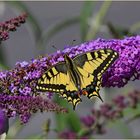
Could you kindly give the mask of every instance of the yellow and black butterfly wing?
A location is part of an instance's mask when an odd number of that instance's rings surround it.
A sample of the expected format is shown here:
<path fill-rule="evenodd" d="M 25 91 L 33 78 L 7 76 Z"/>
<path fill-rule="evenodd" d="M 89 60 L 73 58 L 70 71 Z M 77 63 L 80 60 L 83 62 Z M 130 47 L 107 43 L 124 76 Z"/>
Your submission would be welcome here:
<path fill-rule="evenodd" d="M 77 93 L 77 89 L 72 81 L 68 70 L 65 62 L 61 62 L 57 64 L 48 69 L 42 76 L 38 81 L 36 89 L 41 92 L 47 92 L 45 91 L 51 92 L 55 92 L 60 94 L 60 95 L 68 100 L 69 103 L 70 101 L 73 105 L 74 110 L 75 108 L 75 107 L 81 100 L 81 99 Z"/>
<path fill-rule="evenodd" d="M 75 65 L 80 76 L 81 85 L 81 89 L 83 90 L 84 95 L 85 95 L 89 98 L 94 97 L 92 96 L 97 96 L 102 100 L 99 94 L 99 92 L 101 85 L 102 76 L 103 74 L 117 58 L 118 57 L 118 53 L 116 51 L 109 49 L 102 49 L 98 50 L 91 52 L 84 53 L 77 56 L 73 59 Z"/>

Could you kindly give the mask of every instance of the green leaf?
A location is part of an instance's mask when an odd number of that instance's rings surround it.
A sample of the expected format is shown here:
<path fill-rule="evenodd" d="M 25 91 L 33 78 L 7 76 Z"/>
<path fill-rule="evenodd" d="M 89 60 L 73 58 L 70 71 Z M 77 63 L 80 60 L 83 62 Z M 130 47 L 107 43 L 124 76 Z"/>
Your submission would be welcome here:
<path fill-rule="evenodd" d="M 66 122 L 68 114 L 61 114 L 55 113 L 56 120 L 55 118 L 56 122 L 56 128 L 58 132 L 60 132 L 64 130 L 67 126 L 67 123 Z M 62 107 L 62 103 L 63 104 L 65 104 L 63 100 L 63 103 L 61 102 L 61 104 L 59 103 L 58 102 L 59 102 L 59 98 L 57 96 L 56 99 L 58 101 L 57 103 L 60 104 Z"/>
<path fill-rule="evenodd" d="M 43 134 L 36 134 L 26 137 L 26 139 L 32 139 L 41 140 L 45 138 L 46 140 L 46 136 Z"/>
<path fill-rule="evenodd" d="M 20 1 L 6 1 L 6 3 L 8 3 L 12 6 L 16 7 L 18 9 L 23 12 L 26 12 L 28 16 L 27 20 L 27 22 L 28 20 L 31 25 L 32 30 L 34 33 L 36 41 L 38 41 L 39 40 L 42 33 L 41 27 L 40 26 L 37 20 L 26 5 L 22 2 Z"/>
<path fill-rule="evenodd" d="M 135 24 L 131 25 L 130 30 L 130 32 L 134 33 L 140 29 L 140 22 L 136 22 L 138 23 L 133 23 Z"/>
<path fill-rule="evenodd" d="M 129 29 L 124 27 L 125 28 L 118 26 L 115 25 L 115 27 L 112 23 L 108 22 L 107 25 L 107 26 L 109 30 L 109 31 L 114 38 L 123 38 L 125 36 L 133 36 L 134 34 L 130 32 L 130 30 Z"/>
<path fill-rule="evenodd" d="M 128 116 L 128 120 L 127 118 L 126 123 L 129 123 L 136 119 L 140 117 L 140 104 L 138 104 L 136 108 L 132 108 L 130 107 L 125 109 L 123 113 L 125 115 L 123 116 Z"/>
<path fill-rule="evenodd" d="M 86 1 L 83 6 L 80 17 L 80 21 L 81 31 L 81 37 L 82 41 L 85 41 L 86 37 L 85 39 L 88 29 L 88 20 L 91 15 L 92 15 L 93 7 L 93 2 L 91 1 Z"/>
<path fill-rule="evenodd" d="M 75 132 L 78 132 L 81 128 L 81 124 L 80 120 L 78 116 L 74 110 L 71 110 L 69 114 L 67 122 L 69 125 L 69 126 L 71 129 L 72 130 Z"/>
<path fill-rule="evenodd" d="M 6 70 L 10 68 L 1 62 L 0 63 L 0 68 L 4 70 Z"/>
<path fill-rule="evenodd" d="M 4 52 L 4 47 L 5 47 L 3 43 L 1 43 L 0 46 L 0 68 L 5 69 L 9 69 L 9 68 L 6 63 Z"/>
<path fill-rule="evenodd" d="M 121 38 L 120 34 L 117 29 L 117 27 L 116 29 L 114 25 L 113 27 L 113 24 L 109 22 L 108 21 L 107 26 L 109 30 L 109 31 L 114 38 Z"/>
<path fill-rule="evenodd" d="M 86 40 L 90 40 L 94 38 L 98 32 L 100 28 L 100 27 L 102 24 L 104 18 L 111 4 L 111 1 L 104 1 L 99 11 L 96 15 L 96 16 L 90 19 L 90 25 L 89 30 L 86 37 Z"/>
<path fill-rule="evenodd" d="M 21 124 L 21 122 L 17 116 L 13 122 L 12 122 L 8 131 L 7 138 L 7 139 L 11 139 L 15 138 L 16 135 L 24 129 L 25 129 L 26 126 L 31 124 L 29 124 L 30 122 L 29 122 L 26 124 Z M 36 114 L 32 114 L 32 115 L 30 119 L 31 122 L 31 118 L 32 120 L 34 118 Z"/>
<path fill-rule="evenodd" d="M 49 39 L 50 39 L 59 32 L 65 29 L 66 28 L 70 27 L 71 25 L 79 23 L 80 19 L 79 17 L 74 17 L 63 21 L 59 23 L 55 26 L 49 29 L 43 33 L 41 39 L 38 44 L 38 46 L 43 46 L 42 48 L 44 48 L 44 46 L 44 44 L 45 46 Z"/>
<path fill-rule="evenodd" d="M 67 126 L 67 118 L 69 114 L 70 113 L 66 114 L 68 113 L 64 114 L 59 114 L 55 113 L 56 120 L 55 118 L 56 122 L 56 129 L 59 129 L 56 131 L 60 132 L 64 130 Z M 55 99 L 54 103 L 55 102 L 62 106 L 66 108 L 69 106 L 67 105 L 65 100 L 61 99 L 57 96 L 56 95 L 54 101 Z"/>
<path fill-rule="evenodd" d="M 74 131 L 77 132 L 79 131 L 81 127 L 80 120 L 76 113 L 73 109 L 71 109 L 72 107 L 70 103 L 69 103 L 65 100 L 58 97 L 56 97 L 55 99 L 55 103 L 56 102 L 62 106 L 68 109 L 69 112 L 66 114 L 56 114 L 56 119 L 57 127 L 55 128 L 58 128 L 58 132 L 61 132 L 67 128 L 69 128 Z"/>
<path fill-rule="evenodd" d="M 10 127 L 8 131 L 7 139 L 12 139 L 13 138 L 18 134 L 19 130 L 21 130 L 22 129 L 24 125 L 21 125 L 20 121 L 17 119 L 16 118 L 14 122 L 11 126 L 10 124 Z"/>

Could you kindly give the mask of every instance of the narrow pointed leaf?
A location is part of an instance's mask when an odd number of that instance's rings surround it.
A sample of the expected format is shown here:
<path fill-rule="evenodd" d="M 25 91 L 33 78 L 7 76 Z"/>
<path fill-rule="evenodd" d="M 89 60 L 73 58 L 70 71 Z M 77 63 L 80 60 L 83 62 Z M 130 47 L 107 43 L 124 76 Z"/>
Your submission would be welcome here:
<path fill-rule="evenodd" d="M 38 41 L 40 39 L 41 33 L 42 33 L 41 28 L 37 20 L 29 9 L 23 2 L 19 1 L 9 1 L 5 2 L 8 3 L 12 6 L 16 7 L 18 9 L 23 12 L 26 12 L 28 16 L 27 20 L 27 22 L 28 20 L 31 25 L 32 30 L 34 33 L 36 41 Z"/>
<path fill-rule="evenodd" d="M 81 31 L 81 37 L 82 41 L 85 41 L 85 39 L 88 29 L 88 21 L 91 15 L 92 15 L 93 7 L 93 2 L 91 1 L 86 1 L 83 6 L 80 17 L 80 21 Z"/>
<path fill-rule="evenodd" d="M 89 30 L 86 37 L 86 40 L 90 40 L 94 38 L 98 32 L 102 24 L 104 18 L 111 4 L 111 1 L 107 1 L 103 2 L 103 3 L 99 11 L 96 15 L 96 16 L 91 19 L 90 21 L 90 25 Z"/>
<path fill-rule="evenodd" d="M 65 29 L 66 28 L 70 27 L 71 25 L 79 23 L 80 19 L 79 17 L 74 17 L 69 19 L 68 19 L 59 23 L 55 26 L 44 32 L 42 36 L 40 42 L 39 40 L 38 46 L 43 46 L 42 49 L 43 47 L 44 49 L 44 44 L 45 46 L 48 41 L 50 39 L 59 32 Z"/>

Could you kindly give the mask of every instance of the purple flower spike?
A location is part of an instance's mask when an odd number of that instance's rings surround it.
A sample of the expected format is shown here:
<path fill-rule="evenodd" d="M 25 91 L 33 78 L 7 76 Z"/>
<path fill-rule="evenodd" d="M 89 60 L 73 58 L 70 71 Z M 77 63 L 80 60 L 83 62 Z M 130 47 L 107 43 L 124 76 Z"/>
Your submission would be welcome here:
<path fill-rule="evenodd" d="M 6 95 L 8 94 L 13 95 L 18 95 L 27 96 L 38 95 L 40 94 L 36 89 L 38 79 L 39 79 L 49 67 L 55 64 L 64 60 L 64 54 L 66 53 L 73 58 L 74 57 L 78 54 L 99 49 L 110 48 L 118 52 L 119 56 L 119 57 L 113 64 L 103 75 L 102 86 L 109 87 L 113 86 L 122 87 L 127 84 L 128 80 L 133 80 L 140 79 L 140 36 L 134 36 L 130 37 L 127 37 L 121 40 L 119 39 L 113 39 L 107 40 L 103 39 L 99 39 L 83 43 L 83 44 L 73 47 L 64 49 L 62 52 L 58 51 L 56 53 L 52 54 L 47 57 L 40 57 L 37 59 L 33 59 L 29 62 L 25 62 L 25 61 L 16 63 L 16 65 L 14 69 L 7 71 L 0 72 L 0 82 L 1 92 Z M 50 98 L 52 94 L 46 92 L 46 96 L 50 99 Z"/>
<path fill-rule="evenodd" d="M 94 116 L 89 115 L 85 117 L 80 118 L 82 119 L 81 120 L 86 127 L 90 127 L 94 124 L 95 120 Z"/>
<path fill-rule="evenodd" d="M 25 13 L 15 18 L 9 20 L 2 23 L 1 21 L 0 26 L 0 42 L 3 41 L 7 40 L 9 37 L 9 32 L 11 31 L 15 31 L 17 28 L 18 27 L 25 22 L 25 20 L 27 16 L 27 14 Z"/>
<path fill-rule="evenodd" d="M 0 96 L 0 101 L 2 100 L 2 102 L 0 102 L 0 106 L 2 108 L 7 108 L 8 111 L 10 106 L 10 116 L 14 115 L 15 114 L 20 114 L 20 113 L 14 110 L 11 111 L 11 107 L 13 110 L 13 106 L 15 107 L 12 100 L 14 99 L 17 102 L 22 99 L 25 98 L 29 101 L 29 97 L 32 101 L 34 95 L 40 95 L 40 93 L 36 89 L 38 79 L 43 75 L 45 71 L 53 65 L 64 60 L 64 54 L 66 53 L 72 58 L 79 54 L 88 52 L 89 51 L 93 51 L 99 49 L 110 48 L 118 52 L 119 56 L 119 57 L 113 64 L 103 75 L 102 86 L 110 87 L 113 86 L 122 87 L 127 84 L 128 80 L 133 80 L 140 79 L 140 38 L 139 34 L 138 36 L 127 37 L 121 40 L 119 39 L 113 39 L 107 40 L 103 39 L 99 39 L 83 43 L 83 44 L 79 45 L 69 48 L 64 49 L 61 53 L 61 51 L 57 51 L 56 53 L 52 54 L 47 57 L 40 57 L 37 59 L 32 59 L 29 63 L 27 62 L 16 63 L 16 65 L 14 69 L 7 71 L 0 72 L 0 84 L 2 96 Z M 114 110 L 105 112 L 105 110 L 109 108 L 104 106 L 104 108 L 102 108 L 102 113 L 106 116 L 107 116 L 111 117 L 116 114 Z M 116 104 L 121 107 L 125 107 L 125 103 L 123 99 L 120 98 L 120 99 L 116 101 Z M 23 111 L 21 117 L 24 121 L 28 120 L 30 113 L 26 112 L 24 115 Z M 9 106 L 4 105 L 3 101 L 5 100 L 5 99 L 1 97 L 5 95 L 8 100 Z M 46 92 L 46 96 L 50 99 L 52 95 L 52 94 Z M 23 109 L 24 110 L 28 109 L 28 107 Z M 133 97 L 135 104 L 135 97 Z M 19 24 L 15 24 L 13 25 L 17 25 Z M 12 103 L 12 107 L 11 106 Z"/>
<path fill-rule="evenodd" d="M 0 135 L 6 132 L 6 134 L 9 128 L 9 124 L 8 119 L 3 111 L 0 109 Z"/>
<path fill-rule="evenodd" d="M 27 123 L 32 114 L 37 112 L 38 111 L 42 112 L 47 111 L 52 111 L 65 113 L 68 111 L 62 107 L 61 107 L 55 103 L 51 102 L 53 101 L 49 101 L 46 99 L 41 98 L 43 97 L 38 96 L 34 97 L 30 96 L 13 96 L 0 94 L 0 106 L 6 114 L 6 116 L 10 118 L 11 117 L 16 117 L 14 116 L 19 115 L 20 118 L 22 123 Z"/>
<path fill-rule="evenodd" d="M 121 95 L 117 96 L 117 97 L 113 99 L 114 104 L 118 106 L 118 107 L 123 109 L 124 108 L 128 105 L 128 101 L 126 100 L 124 96 Z"/>

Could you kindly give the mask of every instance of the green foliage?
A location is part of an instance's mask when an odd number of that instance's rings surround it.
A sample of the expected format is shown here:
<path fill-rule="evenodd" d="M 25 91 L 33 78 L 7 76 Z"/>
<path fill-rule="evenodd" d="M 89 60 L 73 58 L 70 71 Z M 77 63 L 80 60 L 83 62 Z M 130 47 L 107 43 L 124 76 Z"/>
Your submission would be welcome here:
<path fill-rule="evenodd" d="M 0 48 L 0 68 L 3 69 L 9 69 L 9 68 L 6 63 L 5 57 L 4 56 L 4 52 L 3 47 L 5 47 L 1 45 Z"/>
<path fill-rule="evenodd" d="M 59 23 L 46 31 L 43 32 L 40 40 L 39 41 L 37 46 L 40 47 L 41 47 L 42 50 L 46 45 L 49 40 L 58 33 L 67 28 L 68 28 L 73 25 L 79 23 L 80 19 L 79 21 L 79 17 L 74 17 L 67 19 Z"/>
<path fill-rule="evenodd" d="M 123 28 L 118 26 L 114 26 L 112 23 L 108 22 L 107 25 L 109 31 L 114 38 L 123 38 L 125 36 L 131 36 L 135 34 L 131 32 L 130 29 L 126 28 Z"/>
<path fill-rule="evenodd" d="M 96 17 L 93 16 L 90 20 L 89 30 L 86 36 L 86 40 L 90 40 L 94 38 L 98 32 L 102 24 L 104 18 L 108 10 L 111 5 L 111 1 L 107 1 L 103 2 L 103 3 L 100 9 L 95 16 Z"/>
<path fill-rule="evenodd" d="M 118 132 L 119 130 L 119 134 L 120 132 L 122 136 L 127 139 L 128 138 L 133 138 L 133 135 L 131 131 L 125 122 L 121 120 L 117 120 L 109 123 L 110 127 L 109 125 L 110 128 L 115 128 Z"/>
<path fill-rule="evenodd" d="M 81 29 L 80 27 L 81 31 L 81 39 L 82 41 L 86 41 L 86 37 L 88 30 L 89 26 L 88 23 L 93 11 L 93 3 L 95 2 L 90 1 L 86 1 L 83 6 L 83 7 L 81 11 L 80 19 L 80 23 Z"/>
<path fill-rule="evenodd" d="M 34 37 L 35 35 L 35 40 L 38 41 L 39 40 L 42 33 L 42 30 L 40 25 L 37 19 L 32 13 L 29 9 L 23 2 L 19 1 L 9 1 L 5 2 L 7 3 L 19 10 L 21 12 L 26 12 L 28 16 L 27 22 L 31 23 L 30 24 L 30 26 L 33 32 Z"/>
<path fill-rule="evenodd" d="M 69 111 L 68 109 L 69 113 L 64 115 L 65 114 L 56 114 L 56 119 L 57 127 L 58 129 L 59 127 L 58 132 L 60 132 L 64 130 L 68 127 L 69 128 L 72 130 L 75 130 L 73 131 L 78 132 L 80 130 L 81 126 L 79 118 L 76 113 L 75 113 L 71 107 L 72 107 L 71 105 L 67 103 L 67 101 L 62 99 L 57 96 L 56 95 L 55 101 L 61 105 L 64 106 L 69 109 Z"/>

